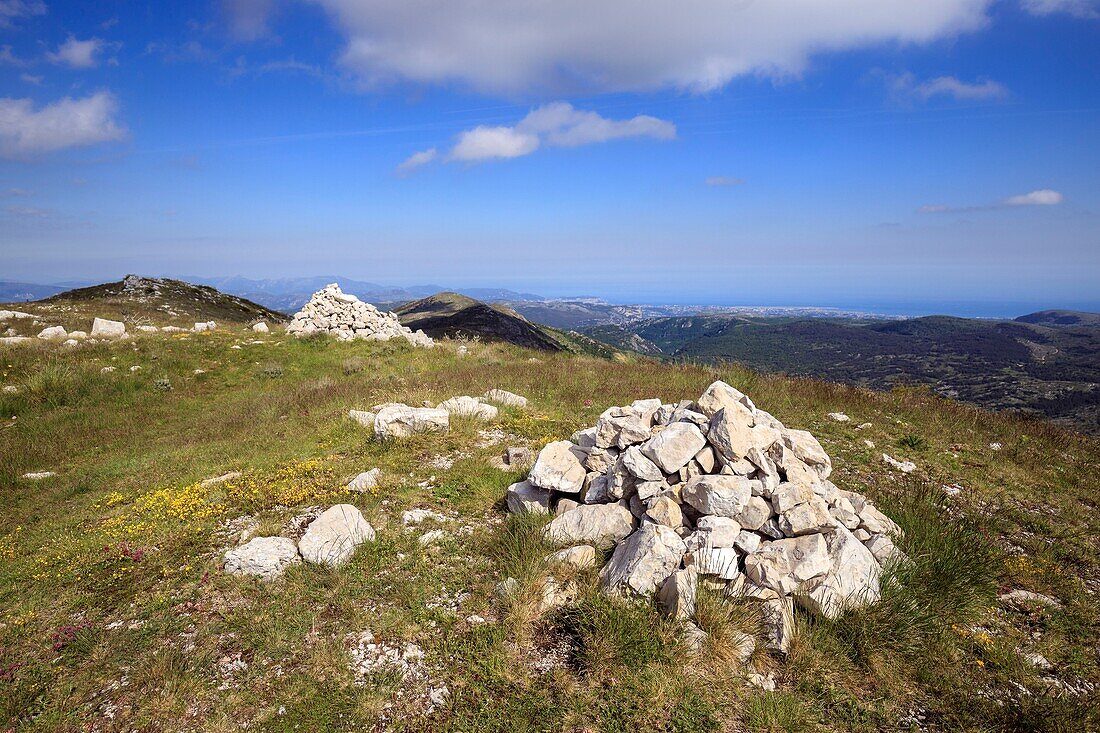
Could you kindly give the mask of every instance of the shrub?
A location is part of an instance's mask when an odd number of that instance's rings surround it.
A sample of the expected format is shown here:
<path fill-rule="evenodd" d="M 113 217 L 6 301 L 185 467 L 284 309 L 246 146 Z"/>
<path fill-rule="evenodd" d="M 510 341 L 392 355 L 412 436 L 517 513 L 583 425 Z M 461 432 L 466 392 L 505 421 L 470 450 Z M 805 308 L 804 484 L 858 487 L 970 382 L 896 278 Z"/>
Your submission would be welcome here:
<path fill-rule="evenodd" d="M 277 363 L 268 363 L 263 368 L 263 374 L 269 378 L 277 378 L 282 377 L 284 373 L 284 369 L 282 365 Z"/>
<path fill-rule="evenodd" d="M 166 392 L 171 390 L 172 386 L 170 380 L 166 377 L 157 378 L 154 382 L 154 386 L 157 390 Z"/>
<path fill-rule="evenodd" d="M 366 361 L 360 357 L 355 357 L 351 357 L 345 360 L 342 365 L 343 373 L 350 376 L 361 372 L 366 368 Z"/>
<path fill-rule="evenodd" d="M 927 449 L 927 442 L 921 436 L 913 434 L 908 434 L 898 439 L 897 444 L 899 447 L 917 451 L 921 451 Z"/>

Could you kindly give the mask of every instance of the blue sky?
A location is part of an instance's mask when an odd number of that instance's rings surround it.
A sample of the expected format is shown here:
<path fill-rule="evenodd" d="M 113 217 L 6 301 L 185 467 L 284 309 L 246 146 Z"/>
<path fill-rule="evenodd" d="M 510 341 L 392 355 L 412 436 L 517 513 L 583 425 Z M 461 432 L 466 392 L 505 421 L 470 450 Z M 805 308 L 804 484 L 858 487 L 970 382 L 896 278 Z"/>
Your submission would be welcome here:
<path fill-rule="evenodd" d="M 0 280 L 110 279 L 126 274 L 274 277 L 331 273 L 389 284 L 439 282 L 449 286 L 498 286 L 553 295 L 588 294 L 627 301 L 866 306 L 1001 314 L 1041 307 L 1100 308 L 1100 11 L 1095 0 L 773 0 L 696 0 L 687 3 L 379 0 L 238 0 L 143 4 L 0 0 Z"/>

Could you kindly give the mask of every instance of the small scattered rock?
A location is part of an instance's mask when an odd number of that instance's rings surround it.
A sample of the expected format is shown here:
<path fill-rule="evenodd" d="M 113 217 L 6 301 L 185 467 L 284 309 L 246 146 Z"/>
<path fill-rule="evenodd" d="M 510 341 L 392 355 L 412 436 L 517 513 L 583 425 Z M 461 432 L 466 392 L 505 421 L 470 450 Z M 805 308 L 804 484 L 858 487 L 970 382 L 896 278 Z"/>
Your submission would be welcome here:
<path fill-rule="evenodd" d="M 346 486 L 348 490 L 354 492 L 368 492 L 377 487 L 379 477 L 382 471 L 378 468 L 374 468 L 359 474 Z"/>
<path fill-rule="evenodd" d="M 224 569 L 228 574 L 256 576 L 265 581 L 271 581 L 282 575 L 288 567 L 302 561 L 293 540 L 283 537 L 257 537 L 239 547 L 227 551 L 224 556 Z"/>
<path fill-rule="evenodd" d="M 904 473 L 910 473 L 916 470 L 916 464 L 909 460 L 900 461 L 892 457 L 887 454 L 883 453 L 882 458 L 883 461 L 892 467 Z"/>
<path fill-rule="evenodd" d="M 200 486 L 204 488 L 208 488 L 222 483 L 240 478 L 242 474 L 238 471 L 232 471 L 219 476 L 206 479 L 201 482 Z"/>

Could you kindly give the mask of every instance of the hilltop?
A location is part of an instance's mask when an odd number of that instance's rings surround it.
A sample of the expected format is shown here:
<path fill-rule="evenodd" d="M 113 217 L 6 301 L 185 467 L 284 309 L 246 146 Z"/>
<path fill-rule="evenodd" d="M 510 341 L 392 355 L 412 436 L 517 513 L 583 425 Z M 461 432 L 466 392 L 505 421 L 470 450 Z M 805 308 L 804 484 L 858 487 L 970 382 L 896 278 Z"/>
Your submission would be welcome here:
<path fill-rule="evenodd" d="M 491 342 L 501 342 L 543 351 L 566 351 L 608 357 L 615 355 L 618 350 L 577 332 L 564 331 L 530 321 L 509 306 L 499 303 L 491 305 L 454 292 L 446 292 L 397 306 L 395 310 L 403 325 L 415 330 L 420 329 L 434 337 L 475 338 Z"/>
<path fill-rule="evenodd" d="M 127 342 L 88 344 L 72 350 L 42 342 L 5 350 L 1 376 L 0 471 L 0 728 L 22 731 L 161 730 L 359 731 L 365 729 L 496 731 L 702 731 L 1087 730 L 1096 725 L 1100 513 L 1093 488 L 1100 448 L 1093 438 L 909 391 L 875 392 L 816 381 L 755 374 L 741 367 L 665 364 L 649 359 L 608 359 L 494 343 L 441 341 L 431 350 L 403 343 L 288 338 L 278 326 L 261 338 L 243 325 L 207 333 L 137 334 Z M 903 527 L 899 545 L 915 564 L 884 586 L 884 602 L 830 622 L 798 613 L 788 654 L 767 653 L 754 608 L 702 590 L 696 614 L 710 641 L 693 657 L 682 627 L 650 605 L 601 594 L 594 569 L 566 575 L 572 593 L 557 610 L 546 610 L 544 515 L 505 515 L 502 497 L 527 471 L 499 460 L 506 447 L 532 451 L 596 423 L 604 409 L 643 397 L 694 400 L 715 378 L 730 382 L 789 427 L 812 431 L 832 459 L 835 484 L 866 496 Z M 338 502 L 361 509 L 377 534 L 338 569 L 298 563 L 272 584 L 225 573 L 224 554 L 255 535 L 301 538 L 304 524 Z M 348 414 L 384 403 L 430 404 L 497 388 L 526 396 L 528 407 L 503 407 L 491 422 L 455 416 L 448 432 L 382 441 Z M 377 467 L 376 484 L 359 494 L 348 488 L 352 479 Z M 749 660 L 737 662 L 743 633 L 758 639 Z M 883 452 L 915 466 L 906 474 L 883 461 Z M 497 587 L 513 577 L 507 597 Z"/>
<path fill-rule="evenodd" d="M 529 322 L 516 312 L 501 306 L 492 306 L 469 297 L 452 292 L 443 292 L 402 305 L 395 310 L 403 325 L 413 329 L 421 329 L 433 337 L 471 338 L 476 337 L 491 341 L 501 341 L 539 350 L 554 351 L 562 350 L 562 346 L 543 329 Z"/>
<path fill-rule="evenodd" d="M 20 309 L 32 313 L 42 320 L 64 325 L 87 325 L 82 322 L 95 317 L 111 318 L 134 324 L 190 325 L 198 321 L 245 323 L 261 320 L 281 322 L 287 319 L 285 315 L 248 300 L 223 293 L 209 286 L 197 285 L 178 280 L 127 275 L 123 280 L 64 291 L 42 300 L 19 304 Z"/>
<path fill-rule="evenodd" d="M 1019 322 L 1039 325 L 1054 326 L 1100 326 L 1100 313 L 1095 313 L 1065 310 L 1044 310 L 1018 317 L 1014 320 Z"/>

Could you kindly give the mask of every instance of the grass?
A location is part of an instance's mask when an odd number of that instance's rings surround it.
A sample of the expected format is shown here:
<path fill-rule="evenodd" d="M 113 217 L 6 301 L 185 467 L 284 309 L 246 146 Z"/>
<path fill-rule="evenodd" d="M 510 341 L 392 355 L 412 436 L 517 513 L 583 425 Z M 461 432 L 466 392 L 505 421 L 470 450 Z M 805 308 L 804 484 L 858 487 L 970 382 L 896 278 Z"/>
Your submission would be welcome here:
<path fill-rule="evenodd" d="M 460 359 L 449 342 L 429 351 L 396 344 L 262 337 L 226 324 L 215 334 L 157 335 L 66 351 L 40 344 L 0 353 L 0 383 L 19 388 L 0 403 L 0 731 L 158 730 L 290 730 L 621 731 L 870 731 L 905 728 L 910 719 L 941 730 L 1086 730 L 1096 723 L 1100 619 L 1096 607 L 1100 526 L 1094 482 L 1100 454 L 1096 441 L 1043 423 L 990 414 L 912 389 L 883 393 L 801 379 L 761 376 L 733 366 L 709 367 L 531 352 L 496 344 L 470 343 Z M 717 377 L 725 378 L 790 426 L 811 430 L 834 459 L 836 484 L 868 494 L 906 530 L 900 546 L 912 561 L 889 570 L 882 603 L 829 623 L 797 615 L 796 637 L 787 660 L 765 653 L 754 608 L 702 593 L 699 624 L 710 634 L 701 657 L 689 657 L 679 626 L 660 616 L 653 604 L 609 599 L 597 591 L 596 570 L 557 574 L 579 590 L 567 608 L 540 614 L 536 604 L 547 567 L 539 517 L 505 517 L 500 505 L 505 487 L 523 476 L 488 464 L 507 445 L 537 446 L 593 423 L 604 407 L 654 395 L 670 400 L 696 396 Z M 246 530 L 288 534 L 303 507 L 355 503 L 379 535 L 337 571 L 297 565 L 278 583 L 266 585 L 221 573 L 221 555 Z M 348 409 L 480 394 L 495 386 L 530 397 L 529 410 L 503 409 L 495 425 L 455 419 L 450 433 L 381 444 L 345 416 Z M 416 643 L 425 650 L 425 674 L 451 691 L 446 704 L 427 716 L 419 683 L 384 670 L 357 680 L 350 668 L 346 637 L 367 629 L 386 644 Z M 743 632 L 758 638 L 749 668 L 773 675 L 779 689 L 767 693 L 747 684 L 730 648 Z M 1062 606 L 1020 610 L 998 603 L 997 594 L 1015 587 L 1052 595 Z M 900 448 L 919 468 L 908 478 L 891 471 L 863 440 Z M 347 480 L 372 467 L 382 468 L 380 486 L 371 494 L 348 494 Z M 412 506 L 434 509 L 446 518 L 406 528 L 400 514 Z M 500 600 L 494 587 L 507 577 L 517 578 L 519 592 Z M 1041 653 L 1054 667 L 1048 673 L 1027 662 L 1024 653 Z M 240 478 L 204 488 L 203 479 L 239 470 Z M 443 540 L 423 547 L 417 538 L 430 529 L 443 529 Z M 58 476 L 31 482 L 23 473 L 49 470 Z M 834 410 L 852 415 L 851 425 L 825 419 Z M 943 484 L 962 486 L 958 496 L 944 497 Z"/>

